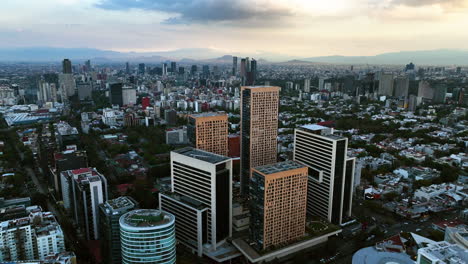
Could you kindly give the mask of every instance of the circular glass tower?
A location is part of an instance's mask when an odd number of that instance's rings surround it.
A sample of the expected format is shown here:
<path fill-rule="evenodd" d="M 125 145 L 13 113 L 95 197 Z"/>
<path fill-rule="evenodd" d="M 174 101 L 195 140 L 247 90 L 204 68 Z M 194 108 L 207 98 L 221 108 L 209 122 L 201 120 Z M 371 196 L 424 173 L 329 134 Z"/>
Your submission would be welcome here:
<path fill-rule="evenodd" d="M 159 210 L 149 209 L 141 209 L 128 212 L 121 217 L 119 221 L 120 225 L 121 246 L 122 256 L 122 264 L 128 264 L 148 263 L 157 264 L 176 264 L 175 218 L 173 215 Z"/>

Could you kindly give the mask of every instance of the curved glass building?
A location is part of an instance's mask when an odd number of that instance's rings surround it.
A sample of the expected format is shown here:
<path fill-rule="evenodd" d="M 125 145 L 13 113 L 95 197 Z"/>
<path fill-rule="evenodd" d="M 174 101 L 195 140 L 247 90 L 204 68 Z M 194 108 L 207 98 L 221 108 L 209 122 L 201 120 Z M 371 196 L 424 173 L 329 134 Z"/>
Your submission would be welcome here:
<path fill-rule="evenodd" d="M 131 211 L 121 216 L 119 221 L 120 225 L 121 246 L 122 256 L 122 264 L 152 263 L 151 264 L 176 264 L 175 218 L 173 215 L 159 210 L 149 209 L 140 209 Z"/>

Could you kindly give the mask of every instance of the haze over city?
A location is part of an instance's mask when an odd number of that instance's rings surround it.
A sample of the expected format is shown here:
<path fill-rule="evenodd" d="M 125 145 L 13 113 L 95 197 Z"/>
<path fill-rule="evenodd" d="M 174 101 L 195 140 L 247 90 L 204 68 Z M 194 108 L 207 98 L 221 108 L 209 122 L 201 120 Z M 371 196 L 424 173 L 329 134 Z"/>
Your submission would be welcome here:
<path fill-rule="evenodd" d="M 190 48 L 209 48 L 227 54 L 270 54 L 272 58 L 302 58 L 335 55 L 358 56 L 376 55 L 381 53 L 416 50 L 453 49 L 466 49 L 468 34 L 464 29 L 468 27 L 467 11 L 468 1 L 464 0 L 287 0 L 215 0 L 158 0 L 45 0 L 41 1 L 21 0 L 3 0 L 0 12 L 0 48 L 37 47 L 92 48 L 128 52 L 165 51 Z"/>

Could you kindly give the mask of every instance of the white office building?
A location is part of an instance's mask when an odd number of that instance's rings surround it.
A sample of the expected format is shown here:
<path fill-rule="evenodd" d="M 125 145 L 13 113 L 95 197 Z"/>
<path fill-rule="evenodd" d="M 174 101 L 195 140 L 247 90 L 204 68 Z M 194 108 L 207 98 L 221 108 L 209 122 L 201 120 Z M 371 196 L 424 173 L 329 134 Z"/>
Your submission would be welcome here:
<path fill-rule="evenodd" d="M 223 156 L 189 147 L 171 152 L 171 193 L 160 194 L 160 209 L 176 215 L 177 240 L 190 248 L 200 256 L 204 253 L 215 251 L 219 245 L 232 235 L 232 159 Z"/>
<path fill-rule="evenodd" d="M 81 169 L 65 171 L 61 172 L 62 193 L 65 208 L 71 211 L 75 222 L 82 230 L 86 235 L 86 240 L 95 240 L 99 239 L 98 219 L 99 215 L 99 205 L 108 200 L 107 179 L 94 168 L 81 168 Z"/>
<path fill-rule="evenodd" d="M 418 249 L 418 253 L 417 264 L 464 264 L 468 263 L 468 250 L 463 248 L 458 245 L 448 243 L 448 242 L 443 241 L 432 244 L 429 244 L 427 247 Z"/>
<path fill-rule="evenodd" d="M 355 158 L 347 158 L 348 138 L 339 136 L 333 134 L 333 129 L 317 125 L 305 125 L 295 130 L 294 146 L 294 160 L 308 167 L 309 168 L 308 187 L 308 198 L 307 211 L 309 215 L 319 216 L 335 224 L 341 225 L 347 222 L 346 218 L 351 216 L 355 162 Z"/>
<path fill-rule="evenodd" d="M 123 105 L 135 105 L 137 101 L 136 90 L 134 87 L 128 86 L 124 86 L 122 89 L 122 95 Z"/>

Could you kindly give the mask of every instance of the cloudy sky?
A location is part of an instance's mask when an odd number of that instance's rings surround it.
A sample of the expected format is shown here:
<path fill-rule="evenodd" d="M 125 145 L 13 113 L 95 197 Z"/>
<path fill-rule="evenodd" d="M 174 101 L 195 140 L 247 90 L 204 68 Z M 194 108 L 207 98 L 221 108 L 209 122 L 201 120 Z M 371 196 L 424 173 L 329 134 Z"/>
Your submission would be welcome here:
<path fill-rule="evenodd" d="M 373 55 L 385 52 L 408 50 L 453 49 L 468 49 L 468 0 L 39 0 L 2 0 L 0 11 L 0 47 L 50 46 L 59 47 L 83 47 L 127 51 L 161 51 L 185 48 L 211 48 L 229 52 L 240 52 L 244 53 L 267 52 L 304 57 L 334 55 Z"/>

